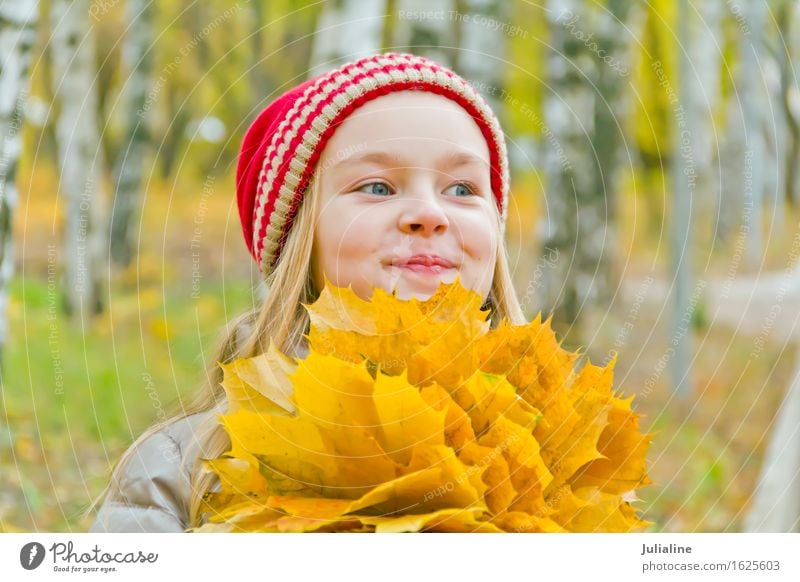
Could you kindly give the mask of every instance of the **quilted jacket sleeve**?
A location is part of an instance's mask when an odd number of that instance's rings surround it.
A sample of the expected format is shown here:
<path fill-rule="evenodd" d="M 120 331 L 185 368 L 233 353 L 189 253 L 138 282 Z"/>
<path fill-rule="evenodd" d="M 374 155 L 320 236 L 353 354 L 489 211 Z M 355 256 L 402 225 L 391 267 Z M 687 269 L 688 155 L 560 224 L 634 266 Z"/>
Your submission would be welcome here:
<path fill-rule="evenodd" d="M 133 445 L 133 455 L 119 478 L 119 495 L 106 497 L 89 532 L 183 532 L 187 527 L 187 498 L 189 487 L 189 476 L 181 466 L 182 453 L 180 445 L 167 430 L 162 430 Z"/>
<path fill-rule="evenodd" d="M 105 499 L 89 532 L 184 532 L 189 526 L 189 509 L 191 493 L 190 475 L 197 459 L 208 455 L 203 446 L 211 432 L 220 424 L 217 417 L 221 409 L 213 409 L 173 421 L 159 431 L 133 445 L 133 456 L 118 479 L 120 485 L 118 495 Z M 213 480 L 211 490 L 219 491 L 219 480 Z"/>

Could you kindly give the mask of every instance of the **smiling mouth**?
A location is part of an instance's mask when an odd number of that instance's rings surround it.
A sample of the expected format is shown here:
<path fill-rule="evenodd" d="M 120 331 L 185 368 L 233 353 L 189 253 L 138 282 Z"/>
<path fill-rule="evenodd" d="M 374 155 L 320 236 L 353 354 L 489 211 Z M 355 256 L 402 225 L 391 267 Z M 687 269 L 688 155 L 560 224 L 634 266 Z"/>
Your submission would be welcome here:
<path fill-rule="evenodd" d="M 404 277 L 408 277 L 421 283 L 426 282 L 434 283 L 448 280 L 454 273 L 458 272 L 458 265 L 424 264 L 417 262 L 399 263 L 388 265 L 392 278 Z"/>

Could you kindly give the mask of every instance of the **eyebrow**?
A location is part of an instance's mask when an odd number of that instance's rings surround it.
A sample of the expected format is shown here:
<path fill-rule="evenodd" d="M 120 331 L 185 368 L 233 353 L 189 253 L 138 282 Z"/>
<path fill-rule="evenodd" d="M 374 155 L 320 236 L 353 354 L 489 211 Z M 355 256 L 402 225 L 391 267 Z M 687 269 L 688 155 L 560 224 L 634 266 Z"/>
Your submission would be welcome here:
<path fill-rule="evenodd" d="M 395 154 L 381 151 L 374 151 L 361 154 L 357 154 L 343 159 L 333 166 L 336 167 L 350 165 L 362 164 L 385 165 L 396 167 L 409 167 L 413 165 L 408 163 L 400 157 Z M 468 152 L 457 150 L 450 150 L 449 152 L 437 160 L 435 165 L 438 167 L 457 167 L 474 164 L 486 166 L 487 162 L 474 154 Z"/>

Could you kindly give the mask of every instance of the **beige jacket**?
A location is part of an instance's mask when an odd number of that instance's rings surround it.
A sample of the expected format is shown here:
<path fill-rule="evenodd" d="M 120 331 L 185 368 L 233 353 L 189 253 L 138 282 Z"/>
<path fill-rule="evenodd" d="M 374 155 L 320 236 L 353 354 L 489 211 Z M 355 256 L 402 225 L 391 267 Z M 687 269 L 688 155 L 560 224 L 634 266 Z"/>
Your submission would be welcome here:
<path fill-rule="evenodd" d="M 106 497 L 89 532 L 184 532 L 188 527 L 191 471 L 197 459 L 204 456 L 200 443 L 216 423 L 217 409 L 177 420 L 135 445 L 137 452 L 120 477 L 121 498 Z M 211 490 L 219 490 L 216 482 Z"/>

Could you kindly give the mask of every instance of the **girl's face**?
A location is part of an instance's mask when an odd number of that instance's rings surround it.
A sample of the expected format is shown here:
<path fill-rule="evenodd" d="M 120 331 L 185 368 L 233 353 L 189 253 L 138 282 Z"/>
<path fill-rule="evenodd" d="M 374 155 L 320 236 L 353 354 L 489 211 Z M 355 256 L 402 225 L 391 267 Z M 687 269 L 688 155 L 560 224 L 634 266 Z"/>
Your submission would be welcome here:
<path fill-rule="evenodd" d="M 492 283 L 498 242 L 497 212 L 490 186 L 489 149 L 476 124 L 466 111 L 447 98 L 429 92 L 405 91 L 386 94 L 361 106 L 338 127 L 324 149 L 318 163 L 320 218 L 315 232 L 312 269 L 315 282 L 321 286 L 324 274 L 334 286 L 351 287 L 360 298 L 369 299 L 375 286 L 396 294 L 400 299 L 428 299 L 442 282 L 451 283 L 459 273 L 463 285 L 487 298 Z"/>

